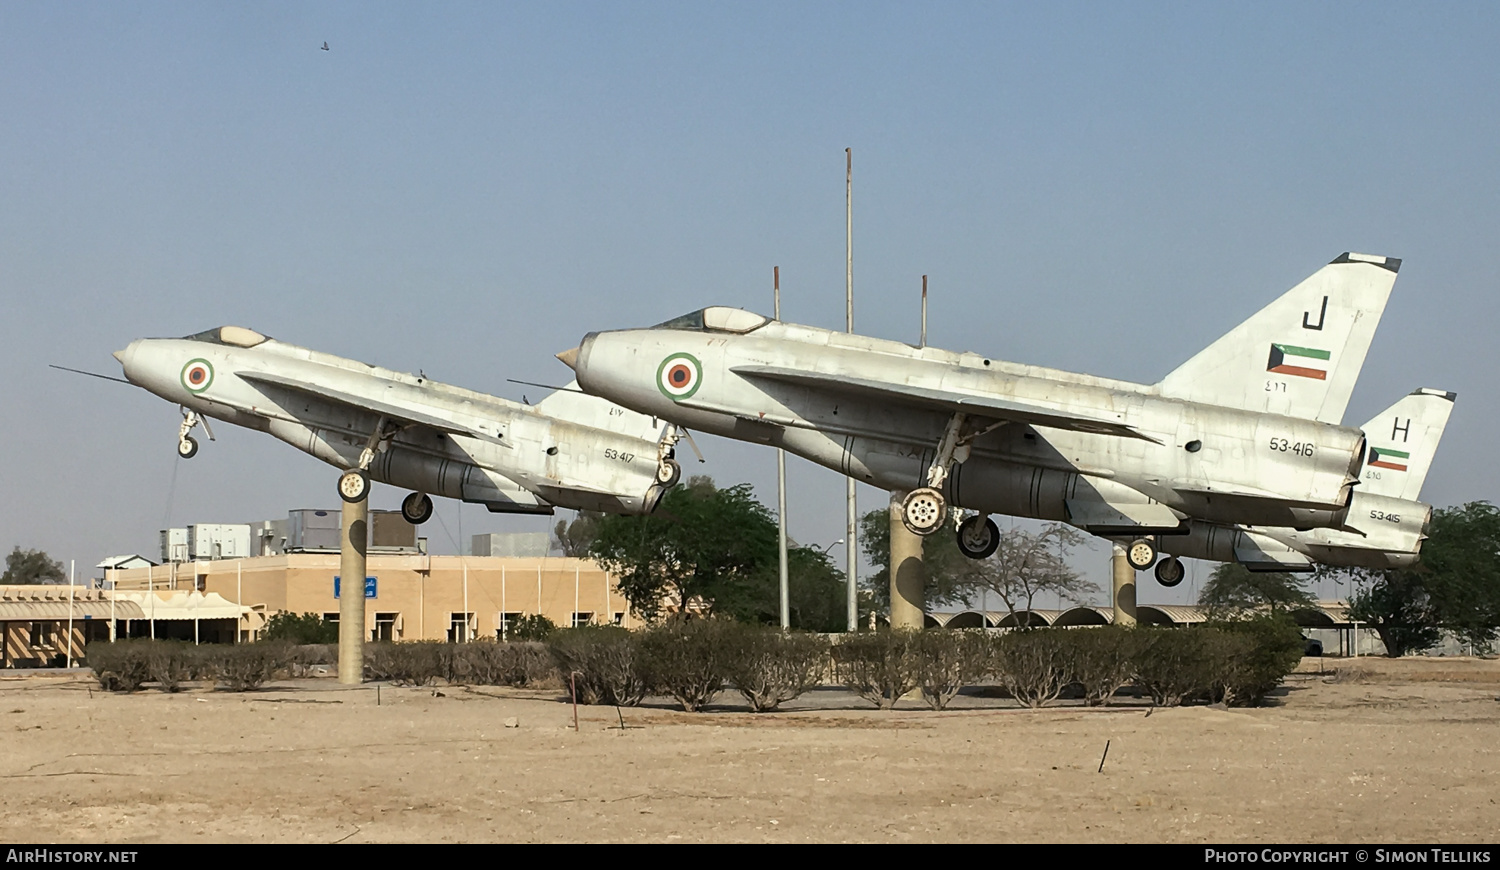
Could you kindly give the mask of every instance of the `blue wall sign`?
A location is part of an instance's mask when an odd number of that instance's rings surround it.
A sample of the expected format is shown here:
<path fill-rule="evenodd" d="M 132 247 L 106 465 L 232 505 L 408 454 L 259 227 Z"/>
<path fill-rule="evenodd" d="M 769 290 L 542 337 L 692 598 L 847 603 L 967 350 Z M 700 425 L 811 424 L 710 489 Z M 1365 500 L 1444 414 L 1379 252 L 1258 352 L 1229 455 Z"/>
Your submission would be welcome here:
<path fill-rule="evenodd" d="M 373 576 L 368 576 L 365 582 L 365 596 L 368 600 L 377 598 L 377 578 Z M 337 600 L 340 596 L 340 590 L 341 586 L 340 577 L 336 575 L 334 578 L 334 596 Z"/>

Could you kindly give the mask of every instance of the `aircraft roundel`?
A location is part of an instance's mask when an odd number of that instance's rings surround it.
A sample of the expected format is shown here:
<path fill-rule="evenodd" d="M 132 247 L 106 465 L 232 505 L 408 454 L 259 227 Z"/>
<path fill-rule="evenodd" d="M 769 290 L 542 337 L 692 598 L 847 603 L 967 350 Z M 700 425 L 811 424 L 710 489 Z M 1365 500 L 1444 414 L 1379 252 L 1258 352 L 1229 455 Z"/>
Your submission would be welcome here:
<path fill-rule="evenodd" d="M 190 392 L 196 394 L 201 393 L 211 385 L 214 375 L 213 366 L 206 360 L 200 358 L 189 361 L 182 370 L 180 378 L 183 386 Z"/>
<path fill-rule="evenodd" d="M 693 395 L 701 384 L 701 367 L 699 361 L 692 355 L 685 353 L 676 353 L 667 357 L 658 369 L 658 386 L 662 393 L 675 401 L 685 399 Z"/>

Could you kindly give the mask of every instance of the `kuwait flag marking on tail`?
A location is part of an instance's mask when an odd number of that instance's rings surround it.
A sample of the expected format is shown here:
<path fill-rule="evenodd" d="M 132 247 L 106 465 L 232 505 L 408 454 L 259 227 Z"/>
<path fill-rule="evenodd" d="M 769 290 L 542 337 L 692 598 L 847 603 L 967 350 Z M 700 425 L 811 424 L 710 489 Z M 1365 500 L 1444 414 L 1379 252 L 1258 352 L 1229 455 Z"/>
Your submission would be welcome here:
<path fill-rule="evenodd" d="M 1275 373 L 1292 375 L 1320 380 L 1327 380 L 1327 364 L 1331 356 L 1329 351 L 1284 344 L 1273 344 L 1271 346 L 1267 371 Z"/>
<path fill-rule="evenodd" d="M 1369 454 L 1368 465 L 1386 469 L 1406 471 L 1410 453 L 1387 448 L 1376 448 L 1372 447 Z"/>

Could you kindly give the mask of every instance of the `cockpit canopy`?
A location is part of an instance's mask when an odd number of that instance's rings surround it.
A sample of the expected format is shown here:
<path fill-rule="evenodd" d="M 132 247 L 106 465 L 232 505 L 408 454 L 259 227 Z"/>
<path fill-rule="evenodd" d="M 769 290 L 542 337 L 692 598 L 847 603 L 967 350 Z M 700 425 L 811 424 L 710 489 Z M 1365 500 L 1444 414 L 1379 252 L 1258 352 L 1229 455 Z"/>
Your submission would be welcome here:
<path fill-rule="evenodd" d="M 769 319 L 749 311 L 721 306 L 705 308 L 667 321 L 653 328 L 701 331 L 724 332 L 738 334 L 748 333 L 767 323 Z"/>
<path fill-rule="evenodd" d="M 247 328 L 227 325 L 184 337 L 188 340 L 201 341 L 230 346 L 247 348 L 256 346 L 268 340 L 268 337 Z"/>

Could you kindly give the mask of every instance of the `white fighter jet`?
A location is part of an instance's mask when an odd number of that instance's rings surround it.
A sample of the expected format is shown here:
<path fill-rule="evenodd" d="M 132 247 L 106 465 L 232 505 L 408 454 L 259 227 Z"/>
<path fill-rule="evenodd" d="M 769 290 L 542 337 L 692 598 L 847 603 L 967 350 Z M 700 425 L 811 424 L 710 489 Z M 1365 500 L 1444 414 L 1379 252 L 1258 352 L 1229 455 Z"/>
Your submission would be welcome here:
<path fill-rule="evenodd" d="M 1417 562 L 1433 507 L 1417 500 L 1456 400 L 1456 393 L 1423 388 L 1406 396 L 1362 426 L 1369 444 L 1364 469 L 1344 529 L 1315 528 L 1306 530 L 1213 524 L 1194 520 L 1188 535 L 1160 537 L 1161 550 L 1172 555 L 1157 562 L 1154 575 L 1163 586 L 1176 586 L 1186 574 L 1177 556 L 1241 563 L 1253 571 L 1312 572 L 1317 564 L 1380 569 L 1410 567 Z"/>
<path fill-rule="evenodd" d="M 431 518 L 432 494 L 483 505 L 495 513 L 549 514 L 557 507 L 629 514 L 649 513 L 681 475 L 671 449 L 680 436 L 670 425 L 660 437 L 657 421 L 568 388 L 550 394 L 535 407 L 280 342 L 244 327 L 226 326 L 183 338 L 135 340 L 116 354 L 128 381 L 180 406 L 183 416 L 177 439 L 179 456 L 190 459 L 200 448 L 191 433 L 200 423 L 212 440 L 209 418 L 265 432 L 344 471 L 337 486 L 343 500 L 353 502 L 366 498 L 372 480 L 412 490 L 401 506 L 404 517 L 415 525 Z"/>
<path fill-rule="evenodd" d="M 682 426 L 779 447 L 883 489 L 907 491 L 902 519 L 918 535 L 938 532 L 955 506 L 977 512 L 958 527 L 959 548 L 976 559 L 994 552 L 999 533 L 990 513 L 1065 521 L 1092 533 L 1127 542 L 1130 561 L 1139 570 L 1154 565 L 1162 536 L 1191 535 L 1194 521 L 1230 526 L 1344 530 L 1368 449 L 1363 431 L 1339 425 L 1401 262 L 1381 255 L 1343 254 L 1154 384 L 1137 384 L 781 322 L 733 308 L 710 307 L 649 328 L 589 333 L 578 347 L 560 354 L 586 392 Z"/>

